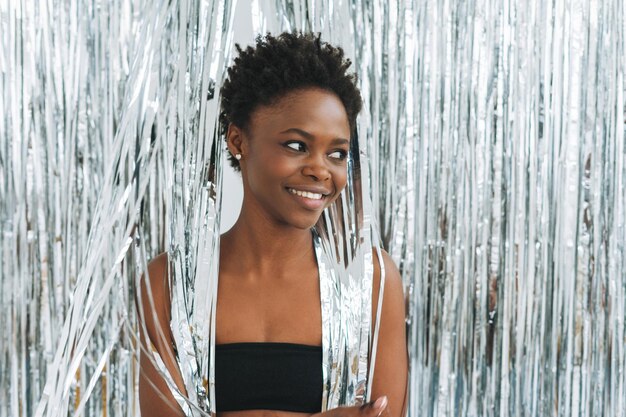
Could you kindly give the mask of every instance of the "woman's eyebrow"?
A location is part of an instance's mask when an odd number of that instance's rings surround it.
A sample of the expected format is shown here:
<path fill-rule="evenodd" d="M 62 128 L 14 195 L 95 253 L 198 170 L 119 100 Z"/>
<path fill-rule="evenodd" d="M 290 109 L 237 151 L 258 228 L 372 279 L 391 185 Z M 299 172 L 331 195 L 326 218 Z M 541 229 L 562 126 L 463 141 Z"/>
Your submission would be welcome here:
<path fill-rule="evenodd" d="M 312 134 L 308 132 L 298 128 L 289 128 L 279 133 L 296 133 L 309 140 L 313 140 L 316 138 Z M 351 142 L 347 139 L 343 138 L 336 138 L 332 140 L 333 145 L 334 144 L 348 144 Z"/>

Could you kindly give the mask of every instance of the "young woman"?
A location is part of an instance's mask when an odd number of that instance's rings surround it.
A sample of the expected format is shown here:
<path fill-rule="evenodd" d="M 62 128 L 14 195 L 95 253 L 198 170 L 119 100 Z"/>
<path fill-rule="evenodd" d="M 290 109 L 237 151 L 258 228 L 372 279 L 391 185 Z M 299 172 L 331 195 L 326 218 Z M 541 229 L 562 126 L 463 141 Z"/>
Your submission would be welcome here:
<path fill-rule="evenodd" d="M 342 50 L 322 42 L 316 36 L 286 33 L 277 37 L 267 36 L 258 39 L 255 48 L 240 49 L 221 92 L 222 110 L 220 120 L 226 139 L 232 165 L 241 172 L 244 194 L 240 216 L 234 226 L 221 237 L 216 327 L 216 393 L 217 415 L 224 417 L 290 417 L 315 414 L 326 416 L 401 416 L 405 414 L 408 364 L 406 345 L 404 300 L 401 280 L 397 269 L 386 253 L 378 260 L 375 256 L 372 311 L 376 311 L 380 280 L 380 262 L 384 263 L 386 275 L 377 354 L 371 397 L 373 401 L 363 406 L 342 407 L 321 413 L 322 379 L 322 335 L 320 285 L 311 229 L 322 213 L 340 194 L 347 182 L 347 157 L 361 100 L 353 75 L 347 73 L 350 62 L 344 59 Z M 157 309 L 156 318 L 145 302 L 143 315 L 150 341 L 158 351 L 182 393 L 186 391 L 176 363 L 170 327 L 170 305 L 166 253 L 151 260 L 148 269 L 151 288 Z M 140 403 L 143 416 L 172 416 L 183 415 L 163 379 L 146 356 L 141 354 Z M 268 376 L 263 366 L 287 370 Z M 142 288 L 144 300 L 148 299 L 146 285 Z"/>

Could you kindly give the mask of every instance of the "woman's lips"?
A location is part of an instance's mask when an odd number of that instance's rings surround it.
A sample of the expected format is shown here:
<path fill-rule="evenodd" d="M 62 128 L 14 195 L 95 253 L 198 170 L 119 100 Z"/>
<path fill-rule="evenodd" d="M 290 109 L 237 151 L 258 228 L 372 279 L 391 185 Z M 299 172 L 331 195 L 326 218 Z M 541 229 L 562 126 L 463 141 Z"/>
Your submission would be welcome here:
<path fill-rule="evenodd" d="M 301 205 L 305 208 L 313 210 L 317 210 L 324 207 L 326 197 L 325 193 L 302 190 L 297 189 L 288 187 L 287 190 L 292 196 Z"/>

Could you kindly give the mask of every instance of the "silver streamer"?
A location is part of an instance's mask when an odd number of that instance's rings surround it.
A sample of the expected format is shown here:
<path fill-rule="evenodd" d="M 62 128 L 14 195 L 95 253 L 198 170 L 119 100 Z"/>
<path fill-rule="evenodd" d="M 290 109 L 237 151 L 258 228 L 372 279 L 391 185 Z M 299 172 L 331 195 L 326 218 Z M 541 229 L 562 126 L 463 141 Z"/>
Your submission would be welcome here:
<path fill-rule="evenodd" d="M 625 24 L 624 1 L 504 1 L 425 1 L 396 7 L 406 26 L 389 21 L 390 34 L 404 30 L 405 47 L 400 60 L 406 72 L 396 72 L 407 93 L 383 95 L 379 101 L 401 120 L 383 126 L 379 151 L 380 217 L 385 241 L 403 268 L 409 299 L 411 370 L 410 414 L 416 416 L 626 416 L 625 322 L 626 268 L 624 108 Z M 397 65 L 392 54 L 383 69 Z"/>
<path fill-rule="evenodd" d="M 216 212 L 205 197 L 219 184 L 219 177 L 204 177 L 211 154 L 218 155 L 220 150 L 213 139 L 217 102 L 214 90 L 224 71 L 232 25 L 229 2 L 112 2 L 105 4 L 76 2 L 2 3 L 3 44 L 2 73 L 2 160 L 3 207 L 2 276 L 3 326 L 12 337 L 2 348 L 2 385 L 0 414 L 13 416 L 92 415 L 139 415 L 136 393 L 138 344 L 133 285 L 145 268 L 146 261 L 171 242 L 185 248 L 185 263 L 174 256 L 174 263 L 192 286 L 196 271 L 188 271 L 197 258 L 190 248 L 205 249 L 215 223 L 209 217 L 208 227 L 184 236 L 185 228 L 202 222 L 201 215 Z M 187 390 L 196 406 L 201 407 L 199 381 L 189 377 Z M 205 364 L 188 362 L 190 372 L 207 369 Z M 196 358 L 202 358 L 207 349 L 198 344 Z M 193 322 L 193 312 L 202 311 L 199 305 L 185 318 Z"/>
<path fill-rule="evenodd" d="M 491 1 L 271 0 L 206 0 L 147 1 L 9 0 L 0 3 L 0 330 L 0 416 L 139 415 L 137 392 L 139 342 L 134 290 L 149 258 L 168 250 L 172 271 L 173 329 L 187 396 L 175 395 L 189 416 L 214 412 L 212 355 L 224 146 L 215 129 L 221 83 L 243 12 L 254 34 L 297 29 L 319 31 L 325 40 L 342 46 L 353 60 L 365 102 L 350 163 L 354 177 L 339 201 L 320 220 L 316 245 L 324 298 L 324 409 L 368 400 L 368 362 L 377 343 L 369 333 L 372 247 L 385 246 L 400 267 L 406 287 L 410 357 L 409 415 L 414 416 L 498 415 L 626 416 L 626 199 L 624 73 L 626 66 L 626 24 L 623 0 Z M 351 330 L 340 338 L 341 325 Z"/>
<path fill-rule="evenodd" d="M 135 412 L 132 345 L 118 342 L 128 310 L 128 284 L 115 279 L 133 268 L 127 263 L 119 262 L 119 256 L 130 243 L 126 216 L 134 212 L 134 195 L 124 191 L 128 172 L 119 168 L 116 178 L 108 174 L 115 163 L 123 164 L 136 141 L 124 144 L 113 140 L 118 128 L 133 54 L 141 39 L 136 37 L 143 2 L 117 1 L 104 8 L 93 2 L 34 2 L 2 1 L 0 5 L 0 112 L 0 188 L 2 240 L 0 246 L 2 264 L 0 276 L 1 298 L 0 327 L 4 333 L 0 350 L 0 416 L 29 416 L 47 414 L 65 415 L 69 409 L 92 415 L 104 411 L 110 414 L 130 415 Z M 52 406 L 46 410 L 36 406 L 45 397 Z M 98 197 L 104 187 L 106 201 Z M 119 301 L 110 303 L 102 294 Z"/>

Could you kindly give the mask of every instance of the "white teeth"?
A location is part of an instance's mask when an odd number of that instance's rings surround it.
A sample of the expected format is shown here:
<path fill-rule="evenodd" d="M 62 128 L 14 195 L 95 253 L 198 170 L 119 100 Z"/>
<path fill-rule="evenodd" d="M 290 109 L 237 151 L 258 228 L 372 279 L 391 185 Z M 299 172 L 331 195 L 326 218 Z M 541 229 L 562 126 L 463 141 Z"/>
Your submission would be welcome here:
<path fill-rule="evenodd" d="M 297 190 L 290 188 L 289 187 L 289 191 L 293 194 L 303 197 L 317 200 L 321 199 L 323 195 L 318 193 L 314 193 L 310 192 Z"/>

